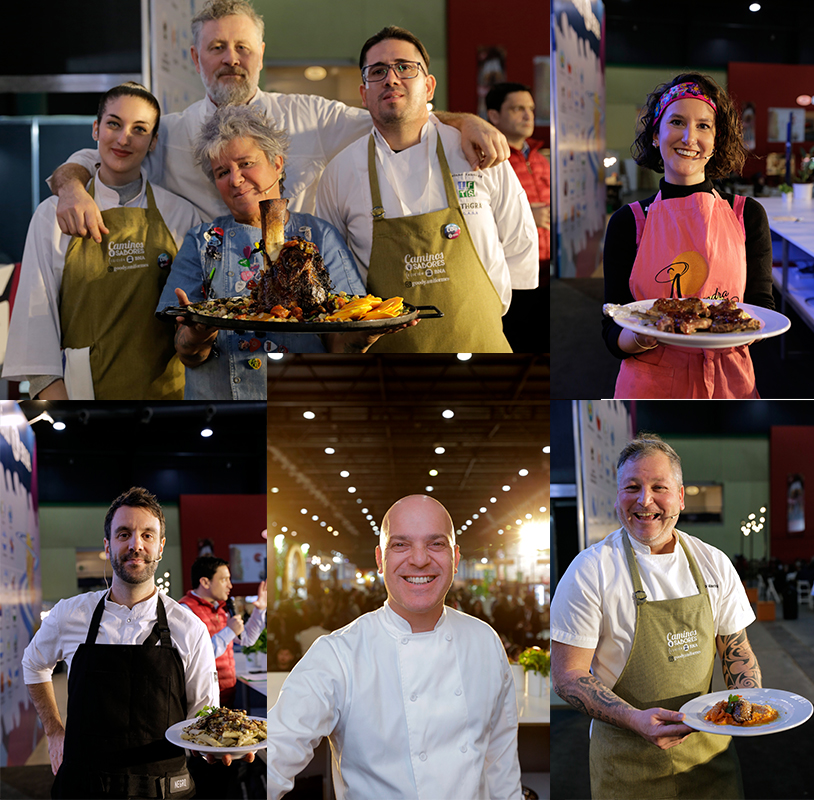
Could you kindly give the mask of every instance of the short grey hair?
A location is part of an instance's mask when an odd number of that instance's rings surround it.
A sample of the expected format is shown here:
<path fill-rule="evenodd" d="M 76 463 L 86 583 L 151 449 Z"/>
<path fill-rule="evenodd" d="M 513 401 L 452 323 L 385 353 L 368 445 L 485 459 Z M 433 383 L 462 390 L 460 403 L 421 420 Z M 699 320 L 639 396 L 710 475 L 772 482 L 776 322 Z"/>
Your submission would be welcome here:
<path fill-rule="evenodd" d="M 211 0 L 198 14 L 194 16 L 191 23 L 193 42 L 196 49 L 200 50 L 200 37 L 202 28 L 205 22 L 216 20 L 229 16 L 242 15 L 251 19 L 256 27 L 261 44 L 264 38 L 264 20 L 247 0 Z"/>
<path fill-rule="evenodd" d="M 617 464 L 617 484 L 619 473 L 626 462 L 658 454 L 665 454 L 670 461 L 672 470 L 679 486 L 683 485 L 683 476 L 681 460 L 676 451 L 657 434 L 646 432 L 639 432 L 621 451 Z"/>
<path fill-rule="evenodd" d="M 267 120 L 262 110 L 250 105 L 226 105 L 218 108 L 215 112 L 203 125 L 195 143 L 194 156 L 209 180 L 214 182 L 214 176 L 210 160 L 219 156 L 227 145 L 235 139 L 246 138 L 254 140 L 260 150 L 265 153 L 270 165 L 278 155 L 285 157 L 290 141 L 287 133 Z"/>

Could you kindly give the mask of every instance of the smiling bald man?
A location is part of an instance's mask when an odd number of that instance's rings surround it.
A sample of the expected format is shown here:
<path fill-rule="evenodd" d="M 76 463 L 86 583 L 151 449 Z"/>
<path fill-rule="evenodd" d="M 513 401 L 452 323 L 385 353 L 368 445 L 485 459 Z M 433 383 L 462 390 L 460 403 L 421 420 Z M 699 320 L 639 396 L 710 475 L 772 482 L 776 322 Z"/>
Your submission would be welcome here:
<path fill-rule="evenodd" d="M 334 787 L 337 798 L 459 798 L 469 800 L 492 798 L 522 799 L 517 746 L 517 709 L 507 656 L 497 635 L 486 623 L 443 605 L 460 558 L 452 521 L 444 506 L 429 496 L 413 495 L 401 499 L 385 513 L 375 557 L 389 596 L 383 607 L 326 636 L 319 638 L 287 678 L 276 704 L 269 712 L 269 798 L 279 798 L 293 787 L 293 779 L 311 759 L 321 736 L 330 737 Z"/>

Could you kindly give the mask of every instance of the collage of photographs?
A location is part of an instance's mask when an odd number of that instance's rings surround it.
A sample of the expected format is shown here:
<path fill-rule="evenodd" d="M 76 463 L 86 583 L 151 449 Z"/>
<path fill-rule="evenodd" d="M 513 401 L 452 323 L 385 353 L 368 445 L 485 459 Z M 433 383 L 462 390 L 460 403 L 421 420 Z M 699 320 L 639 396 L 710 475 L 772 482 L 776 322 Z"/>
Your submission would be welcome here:
<path fill-rule="evenodd" d="M 12 36 L 0 75 L 0 369 L 0 799 L 5 800 L 666 800 L 805 800 L 814 796 L 805 758 L 814 751 L 814 520 L 814 353 L 814 18 L 798 0 L 726 0 L 693 10 L 635 0 L 521 0 L 504 9 L 482 0 L 416 0 L 407 6 L 352 0 L 90 0 L 79 7 L 47 2 L 38 15 L 37 58 L 25 36 Z"/>

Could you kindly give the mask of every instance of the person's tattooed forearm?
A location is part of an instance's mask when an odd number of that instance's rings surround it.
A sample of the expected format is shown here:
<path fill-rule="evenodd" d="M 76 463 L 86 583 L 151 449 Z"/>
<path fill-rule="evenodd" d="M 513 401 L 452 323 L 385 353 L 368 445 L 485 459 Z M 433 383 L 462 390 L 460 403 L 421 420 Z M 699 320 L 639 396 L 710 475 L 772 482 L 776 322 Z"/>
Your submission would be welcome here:
<path fill-rule="evenodd" d="M 721 636 L 721 655 L 723 674 L 724 679 L 728 688 L 760 688 L 762 684 L 762 677 L 759 665 L 749 642 L 745 631 L 742 630 L 734 634 Z"/>

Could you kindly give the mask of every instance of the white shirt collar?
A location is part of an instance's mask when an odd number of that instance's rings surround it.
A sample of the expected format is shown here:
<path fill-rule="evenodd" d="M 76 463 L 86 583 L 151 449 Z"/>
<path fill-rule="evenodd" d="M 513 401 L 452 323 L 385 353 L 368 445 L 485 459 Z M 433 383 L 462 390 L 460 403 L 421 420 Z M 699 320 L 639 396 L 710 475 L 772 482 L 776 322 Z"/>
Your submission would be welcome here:
<path fill-rule="evenodd" d="M 638 553 L 648 555 L 652 553 L 651 548 L 648 546 L 640 542 L 633 537 L 622 527 L 620 530 L 622 534 L 627 536 L 635 553 Z M 671 552 L 664 555 L 671 555 L 681 548 L 678 539 L 672 554 Z M 673 530 L 677 537 L 680 532 L 676 529 Z"/>
<path fill-rule="evenodd" d="M 386 600 L 383 607 L 382 615 L 382 619 L 385 625 L 394 635 L 413 634 L 410 623 L 393 610 L 388 600 Z M 426 633 L 433 633 L 439 630 L 445 624 L 447 617 L 446 606 L 444 606 L 440 617 L 432 632 L 423 632 Z"/>
<path fill-rule="evenodd" d="M 392 149 L 380 131 L 374 126 L 373 131 L 374 139 L 380 151 L 384 155 L 394 156 L 404 151 L 395 152 Z M 424 140 L 428 133 L 429 121 L 421 128 L 420 141 L 424 141 Z"/>
<path fill-rule="evenodd" d="M 119 195 L 114 189 L 104 184 L 99 178 L 98 169 L 93 179 L 94 185 L 94 196 L 100 209 L 104 210 L 119 206 Z M 146 190 L 147 179 L 143 167 L 140 171 L 142 183 L 141 190 L 138 195 L 126 203 L 124 207 L 139 207 L 145 194 Z"/>

